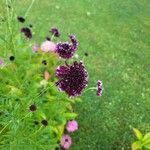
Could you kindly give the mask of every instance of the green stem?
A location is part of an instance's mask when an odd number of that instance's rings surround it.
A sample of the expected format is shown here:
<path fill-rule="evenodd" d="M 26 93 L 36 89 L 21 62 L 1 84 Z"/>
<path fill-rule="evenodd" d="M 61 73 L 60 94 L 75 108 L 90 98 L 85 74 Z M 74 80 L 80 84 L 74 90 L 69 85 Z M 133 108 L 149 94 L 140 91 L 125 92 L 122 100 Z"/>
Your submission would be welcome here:
<path fill-rule="evenodd" d="M 36 0 L 32 0 L 32 1 L 26 12 L 24 16 L 26 18 L 29 12 L 33 5 L 35 1 Z"/>

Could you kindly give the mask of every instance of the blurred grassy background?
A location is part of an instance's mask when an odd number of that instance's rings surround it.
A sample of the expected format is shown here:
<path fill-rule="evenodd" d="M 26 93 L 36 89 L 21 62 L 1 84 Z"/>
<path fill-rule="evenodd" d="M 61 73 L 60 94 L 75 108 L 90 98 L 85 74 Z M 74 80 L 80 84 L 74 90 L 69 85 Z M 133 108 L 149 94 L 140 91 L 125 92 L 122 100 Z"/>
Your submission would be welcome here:
<path fill-rule="evenodd" d="M 79 121 L 80 129 L 77 133 L 73 134 L 73 140 L 74 142 L 72 150 L 112 150 L 129 149 L 134 139 L 132 128 L 135 127 L 140 129 L 144 132 L 150 131 L 150 78 L 150 16 L 150 4 L 148 0 L 78 0 L 35 0 L 33 7 L 27 17 L 26 25 L 32 24 L 35 35 L 34 40 L 41 42 L 45 40 L 45 37 L 49 35 L 49 29 L 54 26 L 58 27 L 62 33 L 61 39 L 69 40 L 67 36 L 70 32 L 76 35 L 80 42 L 78 53 L 81 59 L 86 51 L 89 55 L 85 60 L 89 73 L 90 79 L 90 86 L 95 86 L 98 79 L 102 79 L 105 89 L 102 97 L 96 97 L 94 93 L 90 92 L 83 95 L 83 102 L 76 105 L 76 110 L 79 114 L 78 121 Z M 27 9 L 31 0 L 17 0 L 14 4 L 16 7 L 17 16 L 23 16 Z"/>

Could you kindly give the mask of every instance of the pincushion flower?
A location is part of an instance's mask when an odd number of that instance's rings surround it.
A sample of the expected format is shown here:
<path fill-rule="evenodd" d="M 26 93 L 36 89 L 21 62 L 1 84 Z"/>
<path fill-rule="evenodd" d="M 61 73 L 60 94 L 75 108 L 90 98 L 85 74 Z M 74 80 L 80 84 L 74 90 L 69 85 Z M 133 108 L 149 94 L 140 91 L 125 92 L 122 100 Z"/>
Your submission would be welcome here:
<path fill-rule="evenodd" d="M 102 96 L 103 89 L 103 85 L 101 80 L 98 80 L 97 83 L 97 96 Z"/>
<path fill-rule="evenodd" d="M 76 120 L 70 120 L 72 121 L 68 121 L 66 128 L 68 132 L 76 132 L 74 131 L 78 130 L 78 124 Z"/>
<path fill-rule="evenodd" d="M 43 42 L 41 46 L 41 50 L 45 52 L 50 52 L 50 51 L 54 52 L 56 48 L 56 44 L 52 42 L 47 40 L 48 41 Z"/>
<path fill-rule="evenodd" d="M 1 58 L 0 61 L 0 66 L 4 64 L 4 62 Z"/>
<path fill-rule="evenodd" d="M 55 28 L 51 28 L 50 32 L 56 37 L 59 37 L 60 36 L 60 32 L 57 28 L 53 27 Z"/>
<path fill-rule="evenodd" d="M 56 53 L 58 53 L 58 54 L 61 58 L 66 59 L 72 58 L 74 54 L 77 49 L 78 45 L 78 43 L 74 35 L 70 35 L 69 38 L 70 36 L 71 43 L 67 42 L 63 42 L 57 43 L 56 48 Z"/>
<path fill-rule="evenodd" d="M 27 27 L 25 27 L 21 29 L 21 32 L 24 33 L 25 36 L 30 39 L 32 38 L 32 34 L 31 30 Z"/>
<path fill-rule="evenodd" d="M 33 52 L 37 52 L 39 50 L 39 46 L 40 45 L 37 44 L 33 45 L 32 50 Z"/>
<path fill-rule="evenodd" d="M 75 61 L 72 65 L 67 65 L 67 64 L 63 66 L 58 66 L 56 70 L 56 75 L 59 79 L 57 83 L 56 81 L 56 84 L 61 91 L 65 91 L 68 95 L 69 97 L 73 97 L 81 95 L 82 91 L 84 90 L 88 83 L 88 74 L 83 63 L 84 62 L 79 62 Z"/>
<path fill-rule="evenodd" d="M 60 142 L 61 147 L 65 149 L 69 149 L 72 144 L 72 140 L 70 136 L 68 135 L 63 135 L 62 139 L 61 140 L 61 144 Z"/>

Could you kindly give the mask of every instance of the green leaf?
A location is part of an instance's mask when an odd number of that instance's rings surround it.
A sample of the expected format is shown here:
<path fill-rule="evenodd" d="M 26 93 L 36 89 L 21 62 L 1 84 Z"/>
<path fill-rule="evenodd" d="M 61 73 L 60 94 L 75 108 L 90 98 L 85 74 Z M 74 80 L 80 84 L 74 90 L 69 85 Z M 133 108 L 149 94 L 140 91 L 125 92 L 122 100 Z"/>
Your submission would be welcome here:
<path fill-rule="evenodd" d="M 133 128 L 133 130 L 136 136 L 140 141 L 143 137 L 142 133 L 137 129 L 135 128 Z"/>
<path fill-rule="evenodd" d="M 65 113 L 64 115 L 67 120 L 75 119 L 78 115 L 79 114 L 73 113 Z"/>
<path fill-rule="evenodd" d="M 150 149 L 150 143 L 146 144 L 143 146 L 147 149 Z"/>
<path fill-rule="evenodd" d="M 150 133 L 148 133 L 144 136 L 143 141 L 143 145 L 148 144 L 150 144 Z"/>
<path fill-rule="evenodd" d="M 141 150 L 142 146 L 141 142 L 139 141 L 137 141 L 133 143 L 132 146 L 132 150 Z"/>

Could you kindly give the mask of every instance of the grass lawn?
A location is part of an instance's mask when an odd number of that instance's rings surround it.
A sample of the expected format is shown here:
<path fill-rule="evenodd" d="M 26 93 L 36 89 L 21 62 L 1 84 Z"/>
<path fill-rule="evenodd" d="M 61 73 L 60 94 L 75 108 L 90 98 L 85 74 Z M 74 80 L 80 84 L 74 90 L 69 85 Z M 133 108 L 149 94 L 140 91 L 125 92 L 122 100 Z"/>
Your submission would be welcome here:
<path fill-rule="evenodd" d="M 98 79 L 102 80 L 104 85 L 104 92 L 102 97 L 96 97 L 93 92 L 89 92 L 83 95 L 83 102 L 76 104 L 76 110 L 79 114 L 78 121 L 81 129 L 73 135 L 73 139 L 74 143 L 71 149 L 76 150 L 130 150 L 131 144 L 135 138 L 132 129 L 134 126 L 145 133 L 150 130 L 150 67 L 150 18 L 148 14 L 150 13 L 149 0 L 35 0 L 32 10 L 28 13 L 26 25 L 32 24 L 34 33 L 36 34 L 35 40 L 42 42 L 49 33 L 49 29 L 53 26 L 58 27 L 62 33 L 62 39 L 68 40 L 67 34 L 72 33 L 76 35 L 80 42 L 78 53 L 80 58 L 83 58 L 85 52 L 90 55 L 84 59 L 88 69 L 90 78 L 90 86 L 95 86 Z M 19 16 L 23 16 L 31 0 L 21 0 L 16 3 L 17 13 Z"/>

